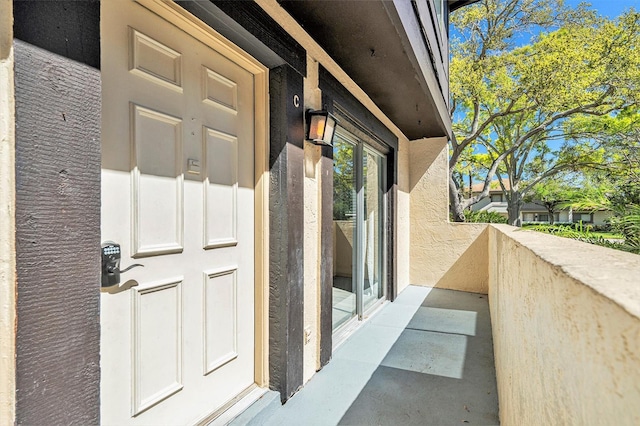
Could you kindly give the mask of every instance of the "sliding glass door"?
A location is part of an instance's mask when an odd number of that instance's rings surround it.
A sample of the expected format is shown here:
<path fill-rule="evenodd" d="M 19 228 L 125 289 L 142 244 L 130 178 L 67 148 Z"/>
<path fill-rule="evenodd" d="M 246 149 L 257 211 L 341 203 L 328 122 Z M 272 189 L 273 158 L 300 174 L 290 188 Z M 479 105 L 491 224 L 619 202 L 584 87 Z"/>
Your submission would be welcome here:
<path fill-rule="evenodd" d="M 366 311 L 371 308 L 384 297 L 383 268 L 383 257 L 384 239 L 383 228 L 385 207 L 383 193 L 385 162 L 384 156 L 368 146 L 361 140 L 341 129 L 334 138 L 334 191 L 333 226 L 334 245 L 333 250 L 333 331 L 338 329 L 355 318 L 361 319 Z"/>
<path fill-rule="evenodd" d="M 356 238 L 356 226 L 357 196 L 355 163 L 357 147 L 356 142 L 344 138 L 337 134 L 334 138 L 334 144 L 333 153 L 334 157 L 333 196 L 333 264 L 332 323 L 333 331 L 357 315 L 355 268 L 356 258 L 355 244 Z"/>
<path fill-rule="evenodd" d="M 382 170 L 383 157 L 365 147 L 362 156 L 363 186 L 362 190 L 363 198 L 363 213 L 362 222 L 363 233 L 362 250 L 364 270 L 362 274 L 364 280 L 363 285 L 363 310 L 367 309 L 383 297 L 382 274 L 382 218 L 383 206 L 382 187 L 383 179 Z"/>

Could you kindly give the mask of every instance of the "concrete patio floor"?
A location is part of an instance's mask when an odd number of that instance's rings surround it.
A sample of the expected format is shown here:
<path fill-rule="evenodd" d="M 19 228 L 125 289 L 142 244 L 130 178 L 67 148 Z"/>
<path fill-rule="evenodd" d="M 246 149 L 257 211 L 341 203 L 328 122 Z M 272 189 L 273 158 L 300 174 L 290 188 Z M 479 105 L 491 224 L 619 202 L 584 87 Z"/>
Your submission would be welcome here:
<path fill-rule="evenodd" d="M 282 407 L 275 393 L 271 393 L 272 402 L 262 410 L 258 402 L 230 424 L 271 425 L 450 425 L 473 424 L 494 425 L 499 423 L 497 394 L 490 319 L 487 296 L 478 294 L 431 288 L 410 286 L 392 303 L 386 303 L 336 350 L 331 361 Z"/>

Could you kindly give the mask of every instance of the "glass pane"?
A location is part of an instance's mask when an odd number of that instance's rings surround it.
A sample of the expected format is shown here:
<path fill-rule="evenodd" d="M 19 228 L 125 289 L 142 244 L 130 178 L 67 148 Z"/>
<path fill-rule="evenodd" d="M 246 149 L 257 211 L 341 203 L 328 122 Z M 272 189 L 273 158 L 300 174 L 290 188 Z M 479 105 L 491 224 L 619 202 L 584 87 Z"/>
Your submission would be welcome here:
<path fill-rule="evenodd" d="M 378 155 L 365 150 L 363 161 L 364 220 L 364 240 L 363 244 L 364 274 L 363 303 L 365 310 L 383 296 L 382 277 L 382 231 L 381 227 L 382 195 L 381 188 L 382 178 L 382 158 Z"/>
<path fill-rule="evenodd" d="M 334 330 L 356 315 L 356 287 L 354 270 L 356 217 L 356 185 L 355 162 L 355 146 L 336 134 L 334 138 L 333 154 L 334 158 L 333 223 L 333 305 L 332 320 Z"/>

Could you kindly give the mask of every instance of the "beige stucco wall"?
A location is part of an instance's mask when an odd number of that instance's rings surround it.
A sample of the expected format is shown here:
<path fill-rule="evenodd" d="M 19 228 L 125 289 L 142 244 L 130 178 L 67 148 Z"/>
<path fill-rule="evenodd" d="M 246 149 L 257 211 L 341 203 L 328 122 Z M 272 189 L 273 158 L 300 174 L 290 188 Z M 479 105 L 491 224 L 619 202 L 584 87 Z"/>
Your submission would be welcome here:
<path fill-rule="evenodd" d="M 487 247 L 488 243 L 487 224 L 458 224 L 454 223 L 440 224 L 422 224 L 417 230 L 412 226 L 411 242 L 412 258 L 410 271 L 412 284 L 486 294 L 488 293 L 489 276 Z"/>
<path fill-rule="evenodd" d="M 12 29 L 13 23 L 12 0 L 0 0 L 0 426 L 13 425 L 15 413 L 15 288 L 15 173 L 15 136 L 14 71 L 13 38 Z"/>
<path fill-rule="evenodd" d="M 411 226 L 417 230 L 420 224 L 448 223 L 448 191 L 447 187 L 448 177 L 448 146 L 446 138 L 431 138 L 409 142 L 409 186 L 411 198 Z"/>
<path fill-rule="evenodd" d="M 448 147 L 446 138 L 436 138 L 410 142 L 410 180 L 410 282 L 414 284 L 481 293 L 488 293 L 488 275 L 487 236 L 485 224 L 454 224 L 448 222 Z"/>
<path fill-rule="evenodd" d="M 320 148 L 305 141 L 304 155 L 305 159 L 304 199 L 304 334 L 303 369 L 303 381 L 307 382 L 319 368 L 319 341 L 320 271 L 320 205 L 319 201 L 320 191 Z"/>
<path fill-rule="evenodd" d="M 319 318 L 320 294 L 320 237 L 321 175 L 320 168 L 321 148 L 309 142 L 304 141 L 304 163 L 305 169 L 304 180 L 304 324 L 303 375 L 303 382 L 308 381 L 319 368 L 320 326 Z M 304 80 L 304 108 L 318 109 L 321 107 L 321 93 L 318 87 L 318 63 L 312 57 L 307 57 L 307 76 Z"/>
<path fill-rule="evenodd" d="M 333 221 L 333 251 L 334 255 L 333 262 L 333 276 L 351 277 L 353 272 L 353 242 L 355 230 L 355 221 Z"/>
<path fill-rule="evenodd" d="M 395 258 L 397 290 L 398 294 L 410 284 L 410 255 L 411 251 L 410 244 L 410 231 L 411 227 L 410 220 L 410 167 L 409 163 L 410 155 L 410 142 L 404 138 L 399 139 L 398 154 L 398 175 L 397 206 L 395 226 L 395 248 L 396 254 Z"/>
<path fill-rule="evenodd" d="M 583 425 L 638 425 L 640 419 L 640 256 L 570 240 L 501 225 L 489 227 L 490 274 L 489 297 L 491 313 L 501 421 L 503 425 L 538 425 L 542 424 Z"/>

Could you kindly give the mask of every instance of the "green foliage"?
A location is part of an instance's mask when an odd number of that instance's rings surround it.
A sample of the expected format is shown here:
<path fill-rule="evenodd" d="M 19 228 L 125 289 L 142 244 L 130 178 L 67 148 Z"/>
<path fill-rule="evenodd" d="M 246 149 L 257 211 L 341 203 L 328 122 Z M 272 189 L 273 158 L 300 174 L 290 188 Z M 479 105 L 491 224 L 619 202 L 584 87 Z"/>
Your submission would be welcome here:
<path fill-rule="evenodd" d="M 566 238 L 569 238 L 596 245 L 639 254 L 639 252 L 631 246 L 624 242 L 619 241 L 599 235 L 593 233 L 590 226 L 584 226 L 581 224 L 563 225 L 556 225 L 542 224 L 530 225 L 526 227 L 527 229 Z"/>
<path fill-rule="evenodd" d="M 570 177 L 559 174 L 544 181 L 542 181 L 533 186 L 529 192 L 528 196 L 524 197 L 525 201 L 530 202 L 536 201 L 541 202 L 545 205 L 559 206 L 577 197 L 580 189 L 571 183 Z"/>
<path fill-rule="evenodd" d="M 461 35 L 452 42 L 451 80 L 452 110 L 456 138 L 451 144 L 450 173 L 455 182 L 457 162 L 465 160 L 466 152 L 476 152 L 475 145 L 482 145 L 490 157 L 477 170 L 485 174 L 487 185 L 495 175 L 509 188 L 507 195 L 511 220 L 518 216 L 522 200 L 538 183 L 564 172 L 578 172 L 586 168 L 605 168 L 610 158 L 606 147 L 593 138 L 575 137 L 593 117 L 613 118 L 638 105 L 640 96 L 640 15 L 632 10 L 615 20 L 602 19 L 583 5 L 571 10 L 560 0 L 484 0 L 452 14 L 451 21 Z M 452 198 L 452 210 L 457 213 L 482 198 L 477 197 L 466 200 Z M 527 31 L 539 32 L 528 45 L 516 47 L 516 39 Z M 550 142 L 564 140 L 559 148 Z"/>
<path fill-rule="evenodd" d="M 576 187 L 575 183 L 571 182 L 571 176 L 564 174 L 557 174 L 539 182 L 532 187 L 527 195 L 523 196 L 524 202 L 532 202 L 546 208 L 552 224 L 553 223 L 554 212 L 568 205 L 580 196 L 581 192 L 581 188 Z"/>
<path fill-rule="evenodd" d="M 567 123 L 575 138 L 587 139 L 601 145 L 606 152 L 607 167 L 586 172 L 583 180 L 585 189 L 571 205 L 575 208 L 594 211 L 600 209 L 613 210 L 614 216 L 608 220 L 611 228 L 625 237 L 624 249 L 640 255 L 640 110 L 636 107 L 625 109 L 615 116 L 577 118 Z"/>
<path fill-rule="evenodd" d="M 334 143 L 334 160 L 333 215 L 333 220 L 348 220 L 353 218 L 355 207 L 355 191 L 354 146 L 346 142 L 338 140 Z"/>
<path fill-rule="evenodd" d="M 470 211 L 465 214 L 465 221 L 472 223 L 496 223 L 507 224 L 507 218 L 495 212 L 479 211 Z"/>
<path fill-rule="evenodd" d="M 636 206 L 629 214 L 622 216 L 616 216 L 610 219 L 611 227 L 625 236 L 624 246 L 625 250 L 633 253 L 640 254 L 640 206 Z"/>

